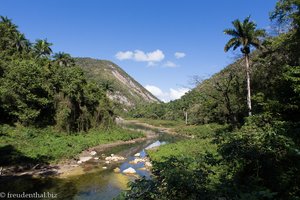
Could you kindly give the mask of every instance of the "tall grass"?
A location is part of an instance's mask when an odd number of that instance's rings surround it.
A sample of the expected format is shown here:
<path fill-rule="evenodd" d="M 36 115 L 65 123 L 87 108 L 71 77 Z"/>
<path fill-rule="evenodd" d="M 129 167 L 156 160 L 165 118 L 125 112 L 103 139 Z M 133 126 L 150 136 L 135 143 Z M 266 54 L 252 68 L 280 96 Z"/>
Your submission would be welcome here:
<path fill-rule="evenodd" d="M 52 163 L 60 160 L 74 157 L 87 148 L 101 144 L 111 143 L 117 141 L 125 141 L 145 136 L 141 133 L 123 129 L 119 127 L 114 127 L 110 129 L 95 129 L 85 132 L 71 134 L 67 134 L 63 132 L 59 132 L 51 128 L 47 128 L 41 129 L 18 126 L 20 127 L 14 127 L 6 125 L 2 125 L 0 128 L 0 155 L 8 152 L 1 152 L 1 150 L 8 146 L 12 147 L 17 152 L 23 156 L 33 159 L 45 158 Z"/>

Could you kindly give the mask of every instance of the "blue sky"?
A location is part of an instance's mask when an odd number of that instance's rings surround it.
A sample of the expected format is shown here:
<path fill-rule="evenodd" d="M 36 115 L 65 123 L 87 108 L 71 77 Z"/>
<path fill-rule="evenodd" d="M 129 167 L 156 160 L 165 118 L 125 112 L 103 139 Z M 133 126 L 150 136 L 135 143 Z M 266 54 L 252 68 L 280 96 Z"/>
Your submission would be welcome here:
<path fill-rule="evenodd" d="M 234 53 L 224 53 L 223 46 L 229 38 L 222 32 L 226 28 L 231 27 L 231 21 L 237 18 L 242 19 L 249 15 L 257 23 L 259 28 L 268 28 L 270 24 L 269 13 L 275 6 L 276 0 L 242 0 L 150 0 L 75 0 L 71 1 L 63 0 L 40 1 L 36 0 L 1 0 L 0 15 L 9 16 L 19 27 L 20 31 L 25 33 L 27 37 L 32 41 L 38 38 L 42 39 L 46 38 L 54 44 L 53 52 L 64 51 L 76 57 L 88 57 L 111 60 L 120 66 L 135 79 L 162 99 L 167 100 L 177 98 L 185 92 L 193 75 L 205 77 L 217 72 L 233 61 Z"/>

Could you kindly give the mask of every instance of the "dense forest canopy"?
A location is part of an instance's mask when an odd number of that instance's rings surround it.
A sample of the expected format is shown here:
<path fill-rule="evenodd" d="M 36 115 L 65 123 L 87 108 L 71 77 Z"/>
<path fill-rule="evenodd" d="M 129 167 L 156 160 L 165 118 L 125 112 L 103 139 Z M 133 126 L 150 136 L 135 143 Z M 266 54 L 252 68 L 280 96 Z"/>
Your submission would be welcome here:
<path fill-rule="evenodd" d="M 6 123 L 10 124 L 19 123 L 26 126 L 31 126 L 44 127 L 50 125 L 54 125 L 57 129 L 68 132 L 79 131 L 85 131 L 91 128 L 101 125 L 109 125 L 113 120 L 113 115 L 111 103 L 106 96 L 104 87 L 87 79 L 82 69 L 76 66 L 74 60 L 69 54 L 61 52 L 53 54 L 51 47 L 53 45 L 45 39 L 44 40 L 38 39 L 34 42 L 29 41 L 24 34 L 19 31 L 17 26 L 9 18 L 1 16 L 0 23 L 0 111 L 0 123 Z"/>

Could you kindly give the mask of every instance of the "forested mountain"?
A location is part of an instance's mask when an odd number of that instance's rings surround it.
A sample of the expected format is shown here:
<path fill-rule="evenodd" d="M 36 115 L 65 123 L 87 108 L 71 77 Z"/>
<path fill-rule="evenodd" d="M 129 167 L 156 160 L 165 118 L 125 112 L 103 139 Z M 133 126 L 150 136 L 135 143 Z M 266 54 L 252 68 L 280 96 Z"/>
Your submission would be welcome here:
<path fill-rule="evenodd" d="M 187 117 L 188 124 L 184 126 L 176 126 L 174 122 L 170 123 L 180 133 L 191 136 L 194 138 L 175 144 L 169 144 L 155 151 L 150 152 L 150 157 L 155 161 L 152 180 L 140 179 L 131 184 L 131 189 L 123 195 L 124 199 L 231 199 L 237 200 L 244 199 L 273 199 L 292 200 L 300 198 L 300 111 L 300 0 L 278 0 L 275 8 L 270 17 L 272 21 L 280 31 L 275 35 L 265 35 L 249 17 L 242 21 L 238 20 L 233 21 L 230 29 L 225 29 L 224 32 L 231 36 L 224 49 L 241 50 L 241 58 L 206 80 L 199 79 L 196 87 L 180 99 L 166 104 L 153 104 L 140 107 L 130 112 L 133 117 L 151 118 L 156 123 L 165 122 L 161 119 L 176 120 L 179 125 Z"/>
<path fill-rule="evenodd" d="M 123 109 L 127 109 L 131 107 L 134 107 L 140 104 L 158 102 L 160 101 L 141 85 L 131 77 L 123 70 L 118 66 L 110 61 L 93 59 L 91 58 L 75 58 L 76 65 L 80 67 L 84 70 L 87 75 L 89 79 L 93 80 L 103 86 L 105 89 L 109 98 L 120 105 Z"/>
<path fill-rule="evenodd" d="M 17 26 L 10 19 L 1 16 L 0 23 L 0 111 L 0 123 L 13 124 L 20 124 L 26 126 L 44 127 L 49 126 L 54 126 L 59 130 L 69 132 L 85 131 L 91 128 L 102 126 L 107 126 L 112 123 L 114 116 L 112 102 L 107 98 L 104 87 L 88 79 L 82 69 L 76 66 L 73 58 L 67 53 L 60 52 L 53 55 L 50 41 L 38 39 L 34 42 L 29 41 L 24 34 L 19 31 Z"/>
<path fill-rule="evenodd" d="M 250 54 L 252 101 L 252 111 L 254 114 L 267 113 L 276 118 L 283 120 L 287 120 L 300 121 L 299 94 L 299 59 L 300 55 L 299 44 L 299 34 L 293 29 L 274 37 L 269 36 L 265 38 L 264 43 L 265 48 L 260 50 L 256 50 Z M 244 122 L 244 118 L 248 115 L 247 102 L 247 96 L 245 60 L 242 57 L 209 78 L 204 80 L 198 77 L 196 81 L 197 83 L 196 87 L 177 100 L 161 105 L 154 104 L 142 107 L 131 111 L 133 116 L 172 120 L 177 119 L 184 119 L 184 111 L 188 112 L 188 122 L 191 124 L 202 124 L 214 122 L 220 123 L 241 124 Z"/>

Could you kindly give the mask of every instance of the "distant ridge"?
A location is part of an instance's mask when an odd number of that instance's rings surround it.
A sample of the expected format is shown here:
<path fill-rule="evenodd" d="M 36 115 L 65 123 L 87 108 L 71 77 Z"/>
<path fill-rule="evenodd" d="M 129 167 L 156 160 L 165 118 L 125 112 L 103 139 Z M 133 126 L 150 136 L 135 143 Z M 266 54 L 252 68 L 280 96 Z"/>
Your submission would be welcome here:
<path fill-rule="evenodd" d="M 123 105 L 126 107 L 134 107 L 140 104 L 151 103 L 156 102 L 160 102 L 160 100 L 147 90 L 139 83 L 135 80 L 116 64 L 110 61 L 105 60 L 101 60 L 90 58 L 75 58 L 76 65 L 82 68 L 86 73 L 88 77 L 99 83 L 108 82 L 113 87 L 112 91 L 108 91 L 107 95 L 110 99 Z"/>

